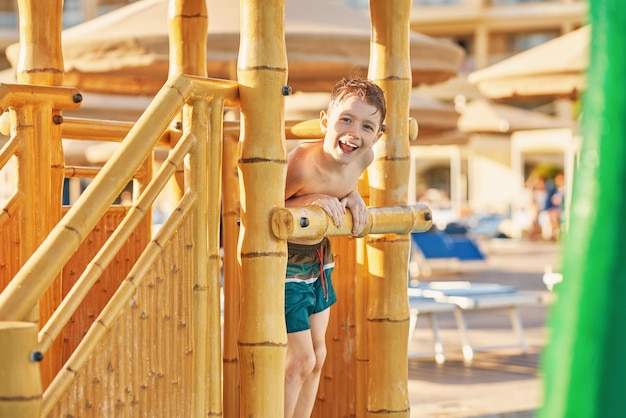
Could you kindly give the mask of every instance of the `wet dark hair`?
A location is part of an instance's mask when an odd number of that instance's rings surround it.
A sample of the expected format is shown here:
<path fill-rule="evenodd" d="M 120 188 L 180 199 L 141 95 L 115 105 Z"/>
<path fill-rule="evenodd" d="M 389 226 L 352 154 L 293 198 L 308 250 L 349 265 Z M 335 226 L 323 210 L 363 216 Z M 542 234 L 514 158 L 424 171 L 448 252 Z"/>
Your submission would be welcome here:
<path fill-rule="evenodd" d="M 384 131 L 385 127 L 383 123 L 386 116 L 386 103 L 383 90 L 376 84 L 369 80 L 356 76 L 344 78 L 336 84 L 332 90 L 329 105 L 331 107 L 338 103 L 343 101 L 352 96 L 357 96 L 367 103 L 375 107 L 380 114 L 380 130 Z"/>

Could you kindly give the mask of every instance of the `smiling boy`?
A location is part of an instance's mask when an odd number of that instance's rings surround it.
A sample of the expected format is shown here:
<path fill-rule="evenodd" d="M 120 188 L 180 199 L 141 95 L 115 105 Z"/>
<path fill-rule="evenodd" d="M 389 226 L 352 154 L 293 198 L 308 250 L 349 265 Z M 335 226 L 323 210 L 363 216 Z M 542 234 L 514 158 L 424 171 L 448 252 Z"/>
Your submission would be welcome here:
<path fill-rule="evenodd" d="M 353 222 L 352 234 L 358 235 L 367 224 L 368 210 L 357 189 L 359 177 L 374 159 L 373 146 L 383 134 L 386 109 L 384 94 L 380 87 L 370 81 L 356 77 L 342 79 L 332 90 L 328 110 L 320 112 L 320 125 L 324 136 L 323 140 L 301 144 L 289 154 L 286 183 L 285 207 L 320 206 L 333 221 L 337 227 L 341 227 L 346 209 L 351 211 Z M 288 334 L 285 388 L 285 417 L 309 417 L 312 411 L 326 354 L 325 335 L 329 319 L 329 307 L 337 301 L 331 279 L 334 262 L 328 238 L 316 241 L 300 239 L 288 242 L 288 259 L 285 288 L 285 314 Z"/>

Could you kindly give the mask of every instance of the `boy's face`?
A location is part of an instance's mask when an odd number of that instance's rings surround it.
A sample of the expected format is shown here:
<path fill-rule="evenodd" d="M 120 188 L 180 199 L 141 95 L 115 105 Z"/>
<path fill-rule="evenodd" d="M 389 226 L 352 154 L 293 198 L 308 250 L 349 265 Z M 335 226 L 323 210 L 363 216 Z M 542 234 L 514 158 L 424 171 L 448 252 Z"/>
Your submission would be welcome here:
<path fill-rule="evenodd" d="M 348 163 L 367 153 L 383 134 L 380 128 L 380 114 L 375 106 L 369 104 L 355 96 L 351 96 L 331 107 L 328 112 L 321 111 L 321 131 L 325 133 L 324 142 L 324 150 L 334 156 L 336 160 Z"/>

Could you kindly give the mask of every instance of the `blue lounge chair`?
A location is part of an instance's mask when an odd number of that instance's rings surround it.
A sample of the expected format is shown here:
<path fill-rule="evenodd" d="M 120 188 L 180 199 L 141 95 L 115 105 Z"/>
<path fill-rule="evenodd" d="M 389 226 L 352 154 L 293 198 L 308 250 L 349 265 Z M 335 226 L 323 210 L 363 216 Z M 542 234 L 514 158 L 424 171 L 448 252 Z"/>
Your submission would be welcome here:
<path fill-rule="evenodd" d="M 441 231 L 433 227 L 429 231 L 421 233 L 411 233 L 411 240 L 412 244 L 411 261 L 414 271 L 418 270 L 412 275 L 430 276 L 432 269 L 429 262 L 435 260 L 448 262 L 446 266 L 455 265 L 459 262 L 484 260 L 486 257 L 473 239 L 465 235 L 451 235 Z"/>
<path fill-rule="evenodd" d="M 433 227 L 429 231 L 421 233 L 412 233 L 411 238 L 426 259 L 443 258 L 453 258 L 461 261 L 478 260 L 484 260 L 485 256 L 479 248 L 475 241 L 464 235 L 449 235 Z"/>

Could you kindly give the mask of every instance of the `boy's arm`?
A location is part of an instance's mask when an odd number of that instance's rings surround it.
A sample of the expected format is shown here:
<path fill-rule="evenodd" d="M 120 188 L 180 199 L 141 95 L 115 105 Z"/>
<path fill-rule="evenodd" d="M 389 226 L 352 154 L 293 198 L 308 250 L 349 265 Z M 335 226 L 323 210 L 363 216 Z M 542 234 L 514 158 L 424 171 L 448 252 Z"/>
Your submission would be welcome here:
<path fill-rule="evenodd" d="M 345 206 L 335 197 L 321 193 L 307 193 L 308 188 L 308 184 L 314 176 L 308 169 L 308 165 L 302 162 L 306 160 L 306 149 L 298 147 L 289 155 L 288 160 L 285 194 L 285 207 L 301 207 L 313 204 L 322 208 L 333 221 L 335 225 L 339 228 L 343 226 L 343 217 L 345 213 Z"/>

